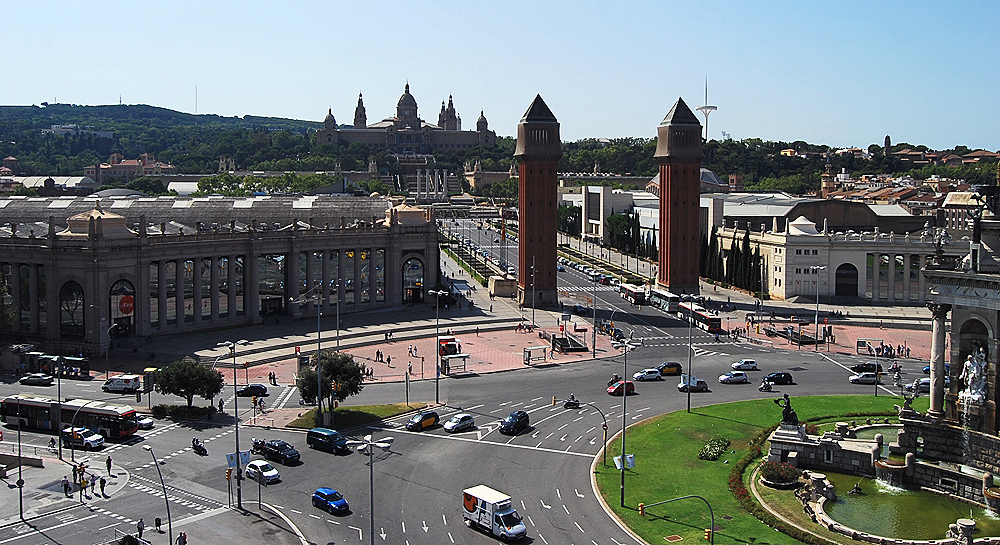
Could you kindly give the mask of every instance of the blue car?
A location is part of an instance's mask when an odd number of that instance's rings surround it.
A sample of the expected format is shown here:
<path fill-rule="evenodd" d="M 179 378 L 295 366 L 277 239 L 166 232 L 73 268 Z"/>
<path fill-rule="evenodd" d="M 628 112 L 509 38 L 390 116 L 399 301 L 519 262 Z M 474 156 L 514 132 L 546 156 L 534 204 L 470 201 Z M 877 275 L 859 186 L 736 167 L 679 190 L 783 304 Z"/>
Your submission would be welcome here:
<path fill-rule="evenodd" d="M 317 489 L 312 496 L 312 504 L 313 506 L 324 510 L 332 514 L 337 513 L 344 513 L 349 512 L 349 505 L 347 501 L 338 491 L 331 488 L 322 487 Z"/>
<path fill-rule="evenodd" d="M 945 364 L 945 373 L 946 375 L 950 375 L 950 364 Z M 923 369 L 923 373 L 929 375 L 930 373 L 930 366 L 925 366 Z"/>

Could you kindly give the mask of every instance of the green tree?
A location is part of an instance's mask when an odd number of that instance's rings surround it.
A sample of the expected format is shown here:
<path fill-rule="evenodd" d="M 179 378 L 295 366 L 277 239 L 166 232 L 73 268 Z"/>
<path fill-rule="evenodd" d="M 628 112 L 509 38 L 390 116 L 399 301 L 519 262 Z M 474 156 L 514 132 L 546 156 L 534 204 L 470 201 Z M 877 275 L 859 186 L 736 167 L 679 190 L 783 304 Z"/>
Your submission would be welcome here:
<path fill-rule="evenodd" d="M 217 395 L 222 391 L 224 384 L 222 374 L 218 371 L 209 368 L 190 358 L 187 358 L 174 362 L 156 372 L 155 377 L 155 390 L 160 393 L 179 396 L 186 399 L 188 407 L 191 407 L 195 396 L 210 399 Z"/>
<path fill-rule="evenodd" d="M 582 208 L 574 206 L 560 206 L 558 209 L 558 230 L 573 236 L 580 236 L 582 225 Z"/>
<path fill-rule="evenodd" d="M 364 386 L 363 382 L 365 371 L 365 366 L 355 361 L 353 356 L 349 354 L 326 350 L 321 352 L 323 387 L 322 395 L 328 406 L 332 406 L 333 399 L 342 401 L 361 392 Z M 301 398 L 307 402 L 315 402 L 317 397 L 317 379 L 315 363 L 315 356 L 312 356 L 313 365 L 300 373 L 296 383 Z"/>

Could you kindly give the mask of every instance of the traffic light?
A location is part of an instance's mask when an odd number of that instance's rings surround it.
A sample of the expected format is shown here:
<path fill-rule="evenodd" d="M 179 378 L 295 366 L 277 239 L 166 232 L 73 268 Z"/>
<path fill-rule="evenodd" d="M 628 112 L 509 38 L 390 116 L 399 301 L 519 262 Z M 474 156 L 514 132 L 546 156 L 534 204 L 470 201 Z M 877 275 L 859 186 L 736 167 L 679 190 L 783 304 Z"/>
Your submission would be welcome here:
<path fill-rule="evenodd" d="M 704 537 L 707 541 L 711 541 L 712 539 L 712 529 L 705 529 L 704 532 Z"/>
<path fill-rule="evenodd" d="M 640 516 L 645 516 L 645 504 L 643 503 L 639 503 L 638 506 Z"/>
<path fill-rule="evenodd" d="M 232 468 L 227 468 L 226 473 L 226 479 L 228 482 L 231 478 L 231 477 L 233 470 Z"/>
<path fill-rule="evenodd" d="M 257 396 L 252 396 L 251 401 L 252 401 L 252 405 L 255 406 L 258 404 L 258 400 Z"/>

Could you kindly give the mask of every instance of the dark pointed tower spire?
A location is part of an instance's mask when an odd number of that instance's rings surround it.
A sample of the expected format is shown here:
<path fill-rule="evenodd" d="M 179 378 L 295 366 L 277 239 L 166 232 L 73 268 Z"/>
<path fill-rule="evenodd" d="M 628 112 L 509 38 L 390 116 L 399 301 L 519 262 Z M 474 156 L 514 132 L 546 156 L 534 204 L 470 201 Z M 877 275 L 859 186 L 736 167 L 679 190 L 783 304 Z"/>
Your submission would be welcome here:
<path fill-rule="evenodd" d="M 359 91 L 358 103 L 355 110 L 354 119 L 354 128 L 366 128 L 366 110 L 364 105 L 362 95 Z"/>

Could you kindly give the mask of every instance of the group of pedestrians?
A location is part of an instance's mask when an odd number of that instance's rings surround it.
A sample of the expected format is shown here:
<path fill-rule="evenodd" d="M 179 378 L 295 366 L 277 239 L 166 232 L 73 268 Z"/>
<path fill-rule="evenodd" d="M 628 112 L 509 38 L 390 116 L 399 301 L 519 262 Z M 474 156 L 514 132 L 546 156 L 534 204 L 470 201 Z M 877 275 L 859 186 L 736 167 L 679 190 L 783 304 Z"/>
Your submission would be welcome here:
<path fill-rule="evenodd" d="M 140 517 L 136 524 L 137 535 L 138 539 L 142 539 L 145 528 L 144 518 Z M 175 540 L 175 545 L 187 545 L 187 537 L 185 532 L 180 532 Z M 154 519 L 155 529 L 157 533 L 163 533 L 162 527 L 162 519 L 158 517 Z"/>
<path fill-rule="evenodd" d="M 91 496 L 95 496 L 97 487 L 100 487 L 102 497 L 106 497 L 106 493 L 107 479 L 103 476 L 99 476 L 91 472 L 88 474 L 86 464 L 82 462 L 72 466 L 71 471 L 73 478 L 73 484 L 69 482 L 68 476 L 64 476 L 61 483 L 65 497 L 71 497 L 75 486 L 81 493 L 81 498 L 86 495 L 87 489 L 89 486 Z M 109 455 L 106 460 L 106 465 L 109 477 L 111 476 L 112 460 Z"/>
<path fill-rule="evenodd" d="M 268 375 L 268 380 L 271 385 L 277 386 L 277 376 L 275 372 L 269 372 Z"/>

